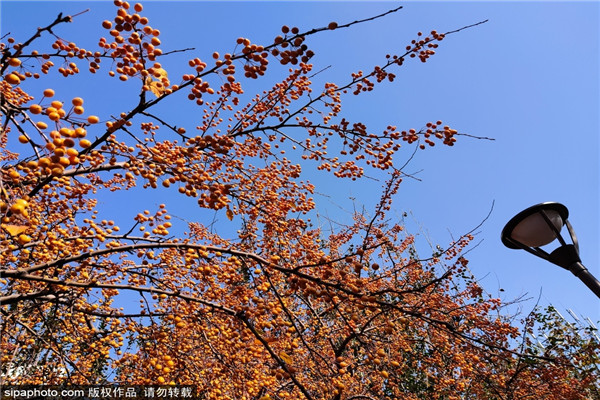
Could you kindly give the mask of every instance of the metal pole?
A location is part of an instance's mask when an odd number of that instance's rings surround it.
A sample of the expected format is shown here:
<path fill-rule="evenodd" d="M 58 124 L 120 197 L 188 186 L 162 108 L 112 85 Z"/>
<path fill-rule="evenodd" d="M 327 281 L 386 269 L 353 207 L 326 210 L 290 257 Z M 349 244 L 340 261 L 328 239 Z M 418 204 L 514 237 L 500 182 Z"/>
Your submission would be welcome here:
<path fill-rule="evenodd" d="M 568 269 L 576 276 L 582 281 L 586 284 L 586 286 L 600 298 L 600 281 L 597 280 L 581 262 L 577 261 L 571 265 Z"/>

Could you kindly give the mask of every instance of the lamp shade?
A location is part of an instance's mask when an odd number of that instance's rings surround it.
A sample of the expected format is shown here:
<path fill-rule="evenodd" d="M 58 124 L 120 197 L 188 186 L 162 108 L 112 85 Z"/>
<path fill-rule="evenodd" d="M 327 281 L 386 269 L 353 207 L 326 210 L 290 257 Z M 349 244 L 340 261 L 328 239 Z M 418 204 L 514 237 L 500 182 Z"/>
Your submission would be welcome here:
<path fill-rule="evenodd" d="M 557 236 L 555 232 L 540 213 L 536 213 L 527 217 L 515 226 L 511 234 L 511 238 L 530 247 L 539 247 L 550 243 L 555 240 Z M 564 223 L 559 213 L 553 209 L 548 211 L 545 211 L 546 215 L 559 233 Z"/>
<path fill-rule="evenodd" d="M 550 243 L 557 238 L 557 236 L 568 217 L 568 211 L 566 207 L 559 203 L 549 202 L 536 205 L 529 208 L 516 215 L 505 227 L 502 233 L 502 240 L 507 247 L 512 248 L 519 248 L 515 243 L 516 242 L 529 247 L 539 247 Z"/>

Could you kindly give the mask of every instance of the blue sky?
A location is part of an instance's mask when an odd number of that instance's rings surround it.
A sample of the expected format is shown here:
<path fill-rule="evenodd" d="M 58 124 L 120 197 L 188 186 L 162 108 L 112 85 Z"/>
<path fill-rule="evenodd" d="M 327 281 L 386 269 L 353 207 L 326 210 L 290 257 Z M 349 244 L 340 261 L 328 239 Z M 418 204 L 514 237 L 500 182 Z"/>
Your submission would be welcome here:
<path fill-rule="evenodd" d="M 507 221 L 520 210 L 543 201 L 559 201 L 567 206 L 580 243 L 582 261 L 595 276 L 600 278 L 599 189 L 599 98 L 599 2 L 484 2 L 404 2 L 403 10 L 379 20 L 337 31 L 328 31 L 307 40 L 316 55 L 312 61 L 316 70 L 329 66 L 316 80 L 344 82 L 351 72 L 383 63 L 386 53 L 400 53 L 418 31 L 449 31 L 487 19 L 488 23 L 448 36 L 427 63 L 409 62 L 396 72 L 397 80 L 363 96 L 345 98 L 344 113 L 374 129 L 396 124 L 400 129 L 421 128 L 426 122 L 440 120 L 463 133 L 494 138 L 492 142 L 461 137 L 454 148 L 438 146 L 418 153 L 406 170 L 421 181 L 406 179 L 397 196 L 392 216 L 400 217 L 406 212 L 409 231 L 419 235 L 424 253 L 428 248 L 427 242 L 443 245 L 480 224 L 495 203 L 490 217 L 477 231 L 476 242 L 482 242 L 469 253 L 470 267 L 487 291 L 509 301 L 524 294 L 533 299 L 521 305 L 526 313 L 540 297 L 540 304 L 552 304 L 562 311 L 568 308 L 595 321 L 600 320 L 600 300 L 569 272 L 521 251 L 506 249 L 500 241 L 500 232 Z M 161 30 L 162 49 L 196 48 L 193 52 L 161 60 L 172 77 L 184 73 L 191 54 L 207 60 L 214 50 L 224 53 L 234 49 L 236 37 L 247 37 L 258 43 L 271 41 L 284 23 L 304 30 L 327 25 L 330 21 L 347 22 L 375 15 L 397 6 L 398 2 L 142 2 L 151 25 Z M 49 23 L 58 13 L 72 14 L 91 9 L 54 32 L 89 49 L 96 49 L 97 38 L 105 33 L 99 22 L 115 17 L 111 2 L 1 1 L 1 31 L 21 39 L 29 37 L 35 27 Z M 381 183 L 367 179 L 353 185 L 317 173 L 310 177 L 318 187 L 319 214 L 343 221 L 355 204 L 374 206 Z M 86 109 L 102 117 L 131 108 L 137 98 L 133 81 L 130 93 L 115 91 L 122 86 L 104 76 L 101 87 L 84 75 L 62 82 L 58 95 L 67 99 L 80 95 L 86 99 Z M 165 103 L 159 113 L 193 127 L 193 114 L 175 101 Z M 108 196 L 103 200 L 109 213 L 125 213 L 128 199 L 118 194 L 113 201 Z M 172 205 L 168 211 L 190 219 L 195 210 L 179 196 L 181 211 Z M 149 201 L 156 204 L 173 199 L 174 192 L 157 191 Z M 255 87 L 260 91 L 274 82 L 267 77 Z M 46 80 L 37 89 L 56 86 Z M 400 156 L 408 158 L 412 151 L 408 146 Z M 38 84 L 28 80 L 32 93 Z"/>

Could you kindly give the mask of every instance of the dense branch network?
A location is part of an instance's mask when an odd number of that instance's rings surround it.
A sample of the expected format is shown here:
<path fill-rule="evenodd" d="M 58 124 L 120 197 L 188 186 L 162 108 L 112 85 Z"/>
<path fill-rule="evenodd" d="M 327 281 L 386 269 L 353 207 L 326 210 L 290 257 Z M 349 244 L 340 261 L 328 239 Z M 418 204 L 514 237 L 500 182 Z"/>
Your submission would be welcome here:
<path fill-rule="evenodd" d="M 400 130 L 391 123 L 381 133 L 343 115 L 342 98 L 372 91 L 383 82 L 393 82 L 400 66 L 413 59 L 428 62 L 443 39 L 485 21 L 444 33 L 417 34 L 399 55 L 388 55 L 381 66 L 353 73 L 345 82 L 315 88 L 308 40 L 332 30 L 347 29 L 397 13 L 402 7 L 365 19 L 307 30 L 285 26 L 272 42 L 262 45 L 238 37 L 232 53 L 213 53 L 211 60 L 189 59 L 189 72 L 178 78 L 168 75 L 167 58 L 192 49 L 163 50 L 160 33 L 143 14 L 143 6 L 116 0 L 116 17 L 100 22 L 107 35 L 98 41 L 99 51 L 87 50 L 54 34 L 61 25 L 77 19 L 60 15 L 21 44 L 9 37 L 1 46 L 0 214 L 0 289 L 2 381 L 27 384 L 81 384 L 119 382 L 138 384 L 195 384 L 208 399 L 433 399 L 590 398 L 598 393 L 598 342 L 587 327 L 564 326 L 556 331 L 554 314 L 531 313 L 522 333 L 502 311 L 502 302 L 486 294 L 469 272 L 464 250 L 473 239 L 472 231 L 428 257 L 419 256 L 414 237 L 388 219 L 393 200 L 405 175 L 398 154 L 411 145 L 421 150 L 439 143 L 453 147 L 458 137 L 489 139 L 461 132 L 439 121 L 425 122 L 423 128 Z M 341 179 L 359 180 L 371 170 L 383 183 L 381 198 L 372 213 L 359 212 L 328 235 L 309 219 L 316 209 L 314 184 L 299 178 L 313 166 Z M 64 102 L 53 88 L 36 95 L 26 92 L 29 79 L 51 79 L 53 71 L 68 79 L 85 63 L 92 79 L 97 80 L 107 60 L 111 79 L 139 82 L 136 103 L 127 111 L 114 110 L 109 118 L 86 114 L 83 95 Z M 104 220 L 100 194 L 109 198 L 113 192 L 163 190 L 195 200 L 198 207 L 240 229 L 226 237 L 207 219 L 179 224 L 162 203 L 155 211 L 141 210 L 129 220 Z M 161 107 L 167 99 L 182 99 L 198 106 L 197 136 Z M 244 86 L 274 70 L 286 76 L 267 90 L 248 98 Z M 551 333 L 548 346 L 530 339 L 535 325 Z M 57 38 L 48 51 L 31 50 L 45 33 Z"/>

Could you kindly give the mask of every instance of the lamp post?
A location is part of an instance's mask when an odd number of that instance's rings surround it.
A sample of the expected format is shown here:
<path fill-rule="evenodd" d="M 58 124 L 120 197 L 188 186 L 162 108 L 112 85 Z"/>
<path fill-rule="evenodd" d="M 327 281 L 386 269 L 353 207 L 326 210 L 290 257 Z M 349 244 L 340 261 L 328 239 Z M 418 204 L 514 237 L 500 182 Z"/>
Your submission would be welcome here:
<path fill-rule="evenodd" d="M 581 280 L 600 298 L 600 283 L 585 267 L 581 262 L 579 255 L 579 248 L 576 236 L 572 227 L 568 220 L 568 210 L 563 204 L 552 202 L 544 202 L 528 208 L 519 213 L 508 222 L 502 231 L 501 239 L 505 246 L 512 249 L 522 249 L 544 259 L 562 267 L 570 271 Z M 549 253 L 540 248 L 554 241 L 555 239 L 559 240 L 560 246 Z M 560 234 L 562 226 L 566 224 L 572 243 L 568 244 Z"/>

